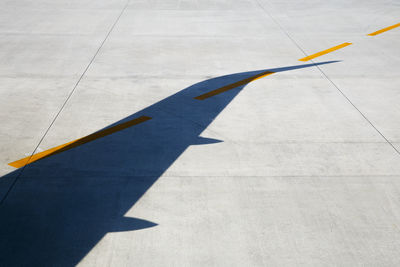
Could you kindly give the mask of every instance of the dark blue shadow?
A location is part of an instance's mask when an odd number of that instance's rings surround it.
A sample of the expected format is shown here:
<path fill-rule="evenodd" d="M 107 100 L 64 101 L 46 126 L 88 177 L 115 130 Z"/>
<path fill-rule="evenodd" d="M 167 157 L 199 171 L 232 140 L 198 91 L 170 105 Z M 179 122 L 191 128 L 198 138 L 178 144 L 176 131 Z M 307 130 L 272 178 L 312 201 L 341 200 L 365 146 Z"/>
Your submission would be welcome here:
<path fill-rule="evenodd" d="M 202 101 L 193 98 L 206 92 L 266 71 L 261 70 L 218 77 L 195 84 L 110 126 L 145 115 L 154 118 L 143 123 L 86 144 L 36 162 L 26 166 L 0 207 L 0 266 L 75 266 L 108 232 L 137 230 L 156 226 L 156 223 L 136 218 L 128 218 L 123 216 L 189 146 L 221 142 L 212 138 L 204 138 L 199 136 L 216 117 L 245 86 L 239 87 Z M 13 183 L 16 175 L 12 173 L 0 178 L 0 187 L 6 187 Z M 308 64 L 269 70 L 275 72 L 279 72 L 314 66 L 315 64 Z M 334 62 L 324 62 L 319 64 L 326 64 Z"/>

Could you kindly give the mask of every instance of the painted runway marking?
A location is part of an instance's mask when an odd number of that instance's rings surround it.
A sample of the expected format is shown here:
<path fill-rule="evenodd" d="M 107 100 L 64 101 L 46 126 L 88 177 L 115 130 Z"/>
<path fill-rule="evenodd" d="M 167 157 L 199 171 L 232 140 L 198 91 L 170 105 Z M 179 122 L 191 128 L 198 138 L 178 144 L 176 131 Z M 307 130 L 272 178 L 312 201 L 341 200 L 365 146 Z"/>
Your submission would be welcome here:
<path fill-rule="evenodd" d="M 390 30 L 400 26 L 400 23 L 397 23 L 397 24 L 387 27 L 372 33 L 368 34 L 368 36 L 374 36 Z"/>
<path fill-rule="evenodd" d="M 24 158 L 10 163 L 8 165 L 19 168 L 44 158 L 70 149 L 92 141 L 105 136 L 127 128 L 151 119 L 151 117 L 143 116 L 132 120 L 106 129 L 89 135 L 87 136 L 70 142 Z M 275 72 L 266 71 L 261 73 L 237 82 L 219 88 L 193 98 L 199 100 L 203 100 L 235 88 L 249 83 L 253 81 L 275 73 Z M 308 61 L 315 58 L 332 52 L 350 45 L 353 43 L 347 42 L 328 49 L 327 49 L 306 57 L 299 59 L 299 61 Z M 396 24 L 369 34 L 367 36 L 374 36 L 390 30 L 400 26 L 400 22 Z"/>
<path fill-rule="evenodd" d="M 111 134 L 141 123 L 151 119 L 151 117 L 143 116 L 117 125 L 94 133 L 84 137 L 50 149 L 16 161 L 7 164 L 15 168 L 19 168 L 39 160 L 62 152 L 70 149 L 84 144 L 106 136 Z"/>
<path fill-rule="evenodd" d="M 299 61 L 308 61 L 315 58 L 332 52 L 350 45 L 353 43 L 349 43 L 347 42 L 340 45 L 324 50 L 309 56 L 299 59 Z"/>
<path fill-rule="evenodd" d="M 208 98 L 219 94 L 235 88 L 249 83 L 253 81 L 264 77 L 270 75 L 274 73 L 275 72 L 266 71 L 259 74 L 253 76 L 234 83 L 230 84 L 214 90 L 198 96 L 193 98 L 199 100 L 204 100 Z"/>

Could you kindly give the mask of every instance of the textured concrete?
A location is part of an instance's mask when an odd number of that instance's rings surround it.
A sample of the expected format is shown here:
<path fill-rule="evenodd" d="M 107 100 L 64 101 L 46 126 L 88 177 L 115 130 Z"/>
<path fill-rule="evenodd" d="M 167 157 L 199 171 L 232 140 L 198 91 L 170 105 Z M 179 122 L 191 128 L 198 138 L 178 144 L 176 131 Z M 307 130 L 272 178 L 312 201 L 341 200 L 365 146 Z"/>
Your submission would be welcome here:
<path fill-rule="evenodd" d="M 383 266 L 400 266 L 400 248 L 400 27 L 373 37 L 367 34 L 399 22 L 400 4 L 395 0 L 320 1 L 242 0 L 100 0 L 94 1 L 84 0 L 15 0 L 0 2 L 0 266 Z M 7 163 L 76 139 L 102 129 L 142 115 L 152 116 L 152 120 L 18 169 L 10 167 Z M 197 95 L 240 80 L 272 68 L 274 74 L 203 101 L 192 99 Z M 297 59 L 351 41 L 352 45 L 305 63 Z"/>

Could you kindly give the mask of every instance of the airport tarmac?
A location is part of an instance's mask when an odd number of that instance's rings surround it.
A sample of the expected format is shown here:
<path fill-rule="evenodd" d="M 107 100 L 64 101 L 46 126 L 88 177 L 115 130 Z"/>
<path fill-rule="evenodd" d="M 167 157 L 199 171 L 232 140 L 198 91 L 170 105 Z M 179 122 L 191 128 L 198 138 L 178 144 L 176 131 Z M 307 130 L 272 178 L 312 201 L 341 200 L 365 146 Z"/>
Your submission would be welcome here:
<path fill-rule="evenodd" d="M 307 1 L 284 0 L 99 0 L 5 0 L 0 5 L 0 266 L 368 266 L 400 266 L 400 4 L 399 0 Z"/>

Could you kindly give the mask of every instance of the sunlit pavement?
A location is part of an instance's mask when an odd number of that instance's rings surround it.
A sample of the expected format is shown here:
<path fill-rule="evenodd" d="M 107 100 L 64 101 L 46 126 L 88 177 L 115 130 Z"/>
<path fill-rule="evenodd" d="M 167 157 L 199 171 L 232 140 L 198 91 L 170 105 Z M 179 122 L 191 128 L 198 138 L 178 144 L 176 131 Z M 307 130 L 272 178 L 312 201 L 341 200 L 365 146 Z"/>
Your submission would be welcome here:
<path fill-rule="evenodd" d="M 0 3 L 0 266 L 202 266 L 400 266 L 400 26 L 400 5 L 398 1 L 359 0 L 355 1 L 207 0 L 96 0 L 13 0 Z"/>

